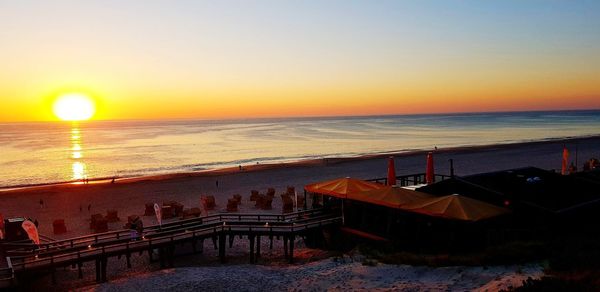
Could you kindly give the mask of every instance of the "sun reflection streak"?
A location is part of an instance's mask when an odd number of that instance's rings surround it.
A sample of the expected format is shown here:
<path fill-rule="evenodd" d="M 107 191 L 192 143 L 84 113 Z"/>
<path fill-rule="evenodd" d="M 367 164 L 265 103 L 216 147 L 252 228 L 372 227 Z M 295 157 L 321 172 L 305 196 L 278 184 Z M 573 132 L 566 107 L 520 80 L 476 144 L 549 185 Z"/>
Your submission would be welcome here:
<path fill-rule="evenodd" d="M 85 162 L 81 161 L 83 159 L 83 155 L 82 138 L 81 131 L 77 124 L 73 124 L 70 137 L 71 143 L 71 157 L 74 161 L 71 166 L 72 170 L 72 179 L 75 180 L 81 181 L 85 183 L 87 179 L 87 168 Z"/>

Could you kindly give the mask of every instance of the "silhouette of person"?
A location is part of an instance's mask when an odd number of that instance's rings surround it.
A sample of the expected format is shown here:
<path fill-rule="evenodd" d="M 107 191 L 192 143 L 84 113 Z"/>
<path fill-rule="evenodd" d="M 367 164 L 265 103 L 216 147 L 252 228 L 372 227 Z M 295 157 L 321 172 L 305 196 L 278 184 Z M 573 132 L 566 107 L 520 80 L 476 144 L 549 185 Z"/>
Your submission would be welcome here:
<path fill-rule="evenodd" d="M 44 204 L 44 203 L 43 199 L 41 199 L 39 200 L 40 208 L 43 208 Z"/>

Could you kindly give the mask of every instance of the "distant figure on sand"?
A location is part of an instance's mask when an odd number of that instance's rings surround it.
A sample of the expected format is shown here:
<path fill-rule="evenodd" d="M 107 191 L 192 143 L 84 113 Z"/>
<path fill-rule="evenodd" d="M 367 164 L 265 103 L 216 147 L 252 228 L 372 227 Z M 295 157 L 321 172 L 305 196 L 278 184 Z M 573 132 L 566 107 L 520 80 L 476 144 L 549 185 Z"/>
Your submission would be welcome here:
<path fill-rule="evenodd" d="M 242 167 L 243 166 L 239 165 L 239 171 L 242 171 Z"/>
<path fill-rule="evenodd" d="M 111 181 L 112 184 L 116 183 L 115 182 L 115 177 L 113 177 Z"/>
<path fill-rule="evenodd" d="M 216 180 L 216 188 L 220 187 L 219 186 L 219 182 L 220 181 Z"/>
<path fill-rule="evenodd" d="M 40 199 L 39 202 L 40 208 L 43 208 L 44 204 L 44 203 L 43 199 Z"/>

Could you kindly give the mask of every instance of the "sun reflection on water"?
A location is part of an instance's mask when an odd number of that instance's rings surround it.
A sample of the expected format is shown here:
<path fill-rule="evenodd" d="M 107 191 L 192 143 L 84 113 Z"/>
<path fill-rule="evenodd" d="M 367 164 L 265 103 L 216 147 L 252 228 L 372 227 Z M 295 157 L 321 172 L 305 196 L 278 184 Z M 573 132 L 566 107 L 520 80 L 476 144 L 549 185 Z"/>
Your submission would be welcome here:
<path fill-rule="evenodd" d="M 72 126 L 70 138 L 71 142 L 71 159 L 73 159 L 72 168 L 72 179 L 85 182 L 87 178 L 86 164 L 82 161 L 83 157 L 82 137 L 80 128 L 75 122 Z"/>

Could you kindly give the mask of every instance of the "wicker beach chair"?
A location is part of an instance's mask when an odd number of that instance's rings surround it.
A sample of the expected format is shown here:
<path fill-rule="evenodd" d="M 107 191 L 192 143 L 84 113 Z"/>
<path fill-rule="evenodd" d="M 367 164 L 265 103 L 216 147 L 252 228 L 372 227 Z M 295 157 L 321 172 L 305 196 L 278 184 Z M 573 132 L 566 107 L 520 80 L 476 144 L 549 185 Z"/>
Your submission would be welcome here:
<path fill-rule="evenodd" d="M 236 199 L 232 198 L 233 199 L 228 199 L 227 207 L 226 208 L 227 212 L 237 212 L 238 210 L 238 203 Z"/>
<path fill-rule="evenodd" d="M 256 201 L 257 197 L 258 199 L 259 193 L 257 190 L 251 190 L 250 201 Z"/>
<path fill-rule="evenodd" d="M 201 203 L 205 210 L 212 210 L 214 209 L 216 205 L 214 196 L 201 196 Z"/>
<path fill-rule="evenodd" d="M 239 206 L 240 203 L 241 205 L 242 200 L 242 196 L 240 194 L 236 194 L 232 196 L 234 197 L 232 198 L 236 199 L 236 200 Z"/>
<path fill-rule="evenodd" d="M 273 197 L 268 196 L 264 195 L 262 201 L 260 208 L 264 210 L 268 210 L 272 209 L 272 205 Z"/>
<path fill-rule="evenodd" d="M 107 213 L 106 218 L 108 222 L 116 222 L 120 220 L 118 216 L 118 211 L 116 210 L 107 210 Z"/>
<path fill-rule="evenodd" d="M 57 219 L 53 221 L 53 233 L 56 234 L 62 234 L 67 232 L 67 231 L 64 219 Z"/>
<path fill-rule="evenodd" d="M 293 212 L 293 202 L 292 198 L 288 195 L 286 194 L 282 194 L 281 196 L 283 204 L 282 205 L 282 213 L 289 213 Z"/>
<path fill-rule="evenodd" d="M 155 215 L 154 204 L 155 203 L 146 203 L 145 206 L 144 216 L 151 216 Z"/>

